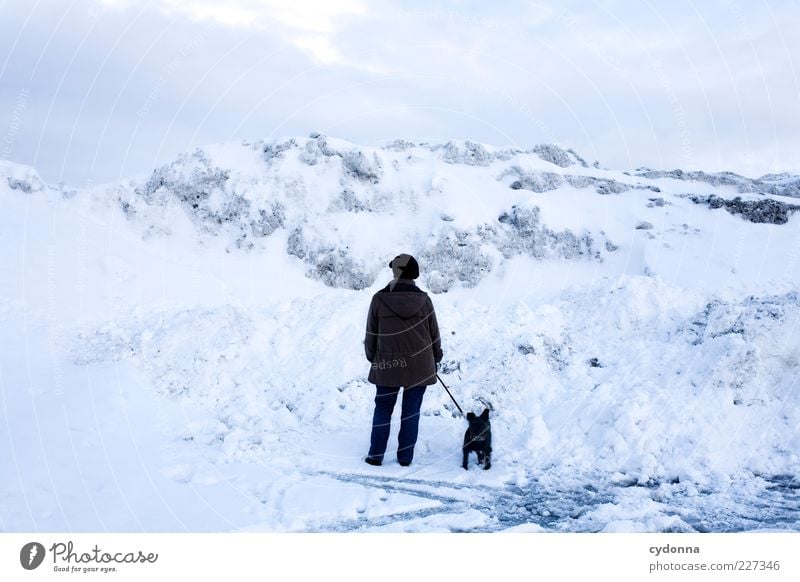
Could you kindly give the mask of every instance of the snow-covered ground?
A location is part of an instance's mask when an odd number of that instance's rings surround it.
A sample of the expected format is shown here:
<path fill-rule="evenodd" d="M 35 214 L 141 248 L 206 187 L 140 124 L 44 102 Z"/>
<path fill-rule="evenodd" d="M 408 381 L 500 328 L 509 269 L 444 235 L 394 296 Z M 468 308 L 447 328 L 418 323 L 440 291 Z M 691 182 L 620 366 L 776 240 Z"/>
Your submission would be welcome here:
<path fill-rule="evenodd" d="M 750 179 L 724 174 L 608 170 L 556 145 L 524 151 L 460 142 L 362 147 L 316 135 L 310 138 L 212 146 L 185 155 L 149 176 L 85 190 L 47 186 L 30 167 L 0 163 L 0 411 L 0 528 L 4 531 L 542 531 L 715 531 L 800 528 L 800 217 L 794 216 L 799 178 L 783 175 Z M 428 387 L 413 466 L 395 465 L 390 447 L 384 467 L 365 465 L 373 394 L 362 344 L 370 296 L 391 278 L 388 259 L 408 251 L 420 259 L 420 284 L 433 298 L 443 335 L 443 378 L 466 410 L 492 409 L 494 459 L 491 471 L 460 469 L 460 447 L 465 425 L 440 384 Z"/>

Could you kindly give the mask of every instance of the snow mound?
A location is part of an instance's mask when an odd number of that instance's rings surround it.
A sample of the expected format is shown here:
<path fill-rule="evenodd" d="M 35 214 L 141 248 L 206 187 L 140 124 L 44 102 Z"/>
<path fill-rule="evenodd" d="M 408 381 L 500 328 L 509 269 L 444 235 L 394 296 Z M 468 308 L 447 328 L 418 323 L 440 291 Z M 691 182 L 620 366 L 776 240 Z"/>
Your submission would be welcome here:
<path fill-rule="evenodd" d="M 397 141 L 371 148 L 313 133 L 310 137 L 211 145 L 188 152 L 146 176 L 80 190 L 44 184 L 33 169 L 6 162 L 0 163 L 0 266 L 0 330 L 7 424 L 16 459 L 0 509 L 6 530 L 159 530 L 380 531 L 692 531 L 797 527 L 797 476 L 800 471 L 800 395 L 796 381 L 800 358 L 800 271 L 797 267 L 798 220 L 790 197 L 798 177 L 780 173 L 752 180 L 729 173 L 623 172 L 590 166 L 571 149 L 547 144 L 527 151 L 456 140 L 438 144 Z M 445 356 L 439 372 L 465 410 L 491 409 L 495 452 L 491 471 L 462 471 L 459 455 L 464 426 L 453 403 L 437 384 L 427 391 L 413 467 L 364 465 L 374 395 L 362 346 L 369 297 L 392 277 L 387 262 L 401 251 L 416 255 L 420 264 L 419 286 L 433 294 Z M 201 502 L 216 511 L 198 513 Z"/>
<path fill-rule="evenodd" d="M 286 253 L 306 263 L 306 275 L 331 286 L 357 290 L 371 286 L 394 248 L 401 244 L 437 264 L 426 275 L 431 290 L 442 293 L 458 283 L 471 287 L 508 255 L 508 249 L 526 247 L 533 256 L 544 257 L 550 254 L 545 248 L 533 249 L 531 244 L 508 240 L 514 232 L 504 228 L 500 219 L 521 199 L 501 183 L 508 172 L 517 172 L 525 182 L 515 181 L 511 190 L 529 186 L 537 175 L 516 165 L 522 162 L 544 167 L 588 166 L 575 152 L 552 145 L 537 146 L 530 151 L 493 148 L 469 141 L 432 145 L 398 141 L 383 148 L 366 148 L 313 133 L 306 141 L 294 138 L 234 146 L 230 143 L 195 150 L 154 171 L 146 181 L 115 188 L 112 193 L 127 219 L 152 233 L 154 223 L 160 224 L 156 232 L 169 233 L 166 209 L 179 207 L 191 220 L 200 235 L 224 237 L 238 250 L 251 251 L 263 247 L 263 240 L 282 228 L 288 235 Z M 464 188 L 483 189 L 494 196 L 492 215 L 485 216 L 482 202 L 473 215 L 484 215 L 480 223 L 461 212 L 443 213 L 436 210 L 462 206 Z M 600 193 L 625 191 L 613 179 L 543 173 L 544 179 L 552 179 L 547 189 L 557 189 L 560 185 L 595 186 Z M 601 244 L 591 252 L 561 253 L 562 258 L 582 256 L 598 259 L 610 248 Z M 464 184 L 460 167 L 475 168 L 478 172 L 470 185 Z M 589 232 L 564 234 L 583 241 L 592 238 Z"/>

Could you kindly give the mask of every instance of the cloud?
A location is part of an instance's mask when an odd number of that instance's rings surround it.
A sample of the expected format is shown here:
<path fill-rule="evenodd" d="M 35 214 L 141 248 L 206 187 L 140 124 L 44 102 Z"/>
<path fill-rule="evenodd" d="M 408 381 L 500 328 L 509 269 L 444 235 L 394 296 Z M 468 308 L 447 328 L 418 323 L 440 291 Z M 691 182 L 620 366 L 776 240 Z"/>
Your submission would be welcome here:
<path fill-rule="evenodd" d="M 0 47 L 9 55 L 0 90 L 0 110 L 11 112 L 23 90 L 28 104 L 8 159 L 36 165 L 50 180 L 104 180 L 148 171 L 184 150 L 207 143 L 323 131 L 369 145 L 395 137 L 432 140 L 467 138 L 492 144 L 528 147 L 545 142 L 559 142 L 612 168 L 729 169 L 753 176 L 776 170 L 800 171 L 796 157 L 800 102 L 800 61 L 793 31 L 800 23 L 798 9 L 781 3 L 764 6 L 733 0 L 704 4 L 684 0 L 668 5 L 616 1 L 471 3 L 385 1 L 368 5 L 362 0 L 338 2 L 299 1 L 79 0 L 75 2 L 8 0 L 0 22 Z M 0 119 L 0 132 L 8 130 L 9 116 Z"/>
<path fill-rule="evenodd" d="M 363 0 L 229 0 L 222 2 L 211 0 L 156 0 L 156 5 L 164 14 L 184 16 L 195 22 L 211 23 L 242 30 L 256 30 L 278 35 L 286 42 L 304 52 L 314 63 L 324 65 L 342 65 L 370 69 L 362 63 L 346 58 L 336 46 L 336 38 L 346 26 L 351 25 L 367 14 L 367 8 Z M 123 9 L 131 4 L 130 0 L 97 0 L 104 4 Z"/>

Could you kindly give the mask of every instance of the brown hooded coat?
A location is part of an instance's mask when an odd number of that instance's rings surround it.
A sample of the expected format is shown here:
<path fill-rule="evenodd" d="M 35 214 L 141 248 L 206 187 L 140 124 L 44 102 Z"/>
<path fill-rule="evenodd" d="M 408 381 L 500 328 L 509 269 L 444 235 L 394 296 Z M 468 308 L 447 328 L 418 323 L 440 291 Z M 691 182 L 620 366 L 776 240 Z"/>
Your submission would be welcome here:
<path fill-rule="evenodd" d="M 368 314 L 364 344 L 366 357 L 371 364 L 368 381 L 377 385 L 393 387 L 408 387 L 434 384 L 436 380 L 436 365 L 442 358 L 439 328 L 431 299 L 410 280 L 400 278 L 373 295 Z"/>

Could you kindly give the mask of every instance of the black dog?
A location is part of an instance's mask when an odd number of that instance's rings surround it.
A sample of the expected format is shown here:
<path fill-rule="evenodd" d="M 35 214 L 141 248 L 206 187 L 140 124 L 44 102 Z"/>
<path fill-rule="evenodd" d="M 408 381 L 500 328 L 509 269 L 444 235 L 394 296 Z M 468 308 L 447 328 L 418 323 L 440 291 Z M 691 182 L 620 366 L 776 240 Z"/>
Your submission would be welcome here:
<path fill-rule="evenodd" d="M 468 461 L 469 453 L 473 451 L 477 454 L 479 464 L 483 464 L 484 471 L 491 467 L 491 427 L 489 419 L 489 410 L 485 409 L 479 417 L 470 411 L 467 415 L 467 419 L 469 424 L 464 437 L 463 452 L 463 461 L 462 466 L 465 470 L 468 469 Z"/>

